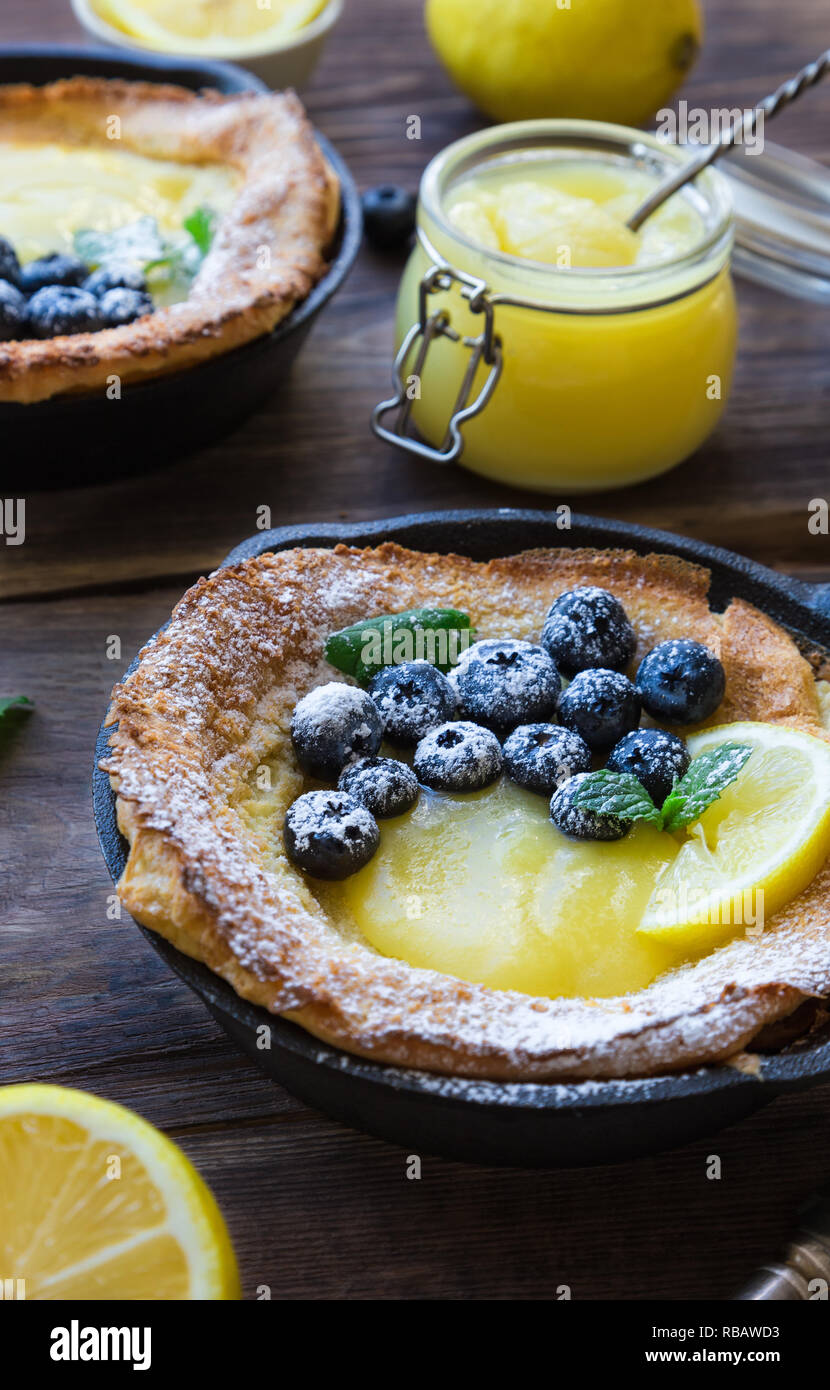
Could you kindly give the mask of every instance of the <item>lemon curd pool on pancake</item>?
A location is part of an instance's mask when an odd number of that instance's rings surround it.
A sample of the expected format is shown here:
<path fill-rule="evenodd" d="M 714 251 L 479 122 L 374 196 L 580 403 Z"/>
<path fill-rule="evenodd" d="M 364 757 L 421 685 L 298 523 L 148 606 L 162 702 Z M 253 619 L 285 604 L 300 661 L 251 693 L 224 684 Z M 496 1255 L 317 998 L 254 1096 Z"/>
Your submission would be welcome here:
<path fill-rule="evenodd" d="M 339 215 L 339 187 L 294 94 L 193 92 L 168 84 L 79 77 L 42 86 L 0 86 L 0 400 L 30 404 L 68 393 L 106 392 L 114 375 L 122 385 L 190 368 L 270 332 L 310 290 L 325 270 Z"/>
<path fill-rule="evenodd" d="M 83 228 L 108 233 L 151 217 L 165 237 L 181 236 L 184 221 L 199 208 L 209 208 L 219 217 L 230 207 L 241 180 L 234 168 L 220 164 L 188 164 L 162 158 L 151 158 L 122 147 L 117 139 L 93 148 L 57 141 L 39 143 L 3 138 L 0 131 L 0 232 L 14 247 L 22 265 L 55 252 L 74 253 L 74 235 Z M 153 298 L 160 304 L 173 302 L 182 291 L 162 285 Z"/>
<path fill-rule="evenodd" d="M 294 754 L 307 776 L 338 783 L 333 792 L 310 789 L 289 806 L 284 829 L 288 857 L 315 881 L 318 899 L 383 954 L 493 988 L 551 997 L 615 997 L 646 987 L 663 971 L 702 954 L 742 929 L 754 930 L 810 882 L 830 852 L 830 746 L 802 733 L 759 723 L 732 723 L 684 738 L 664 727 L 698 728 L 721 706 L 727 683 L 722 663 L 706 645 L 683 638 L 656 645 L 627 677 L 637 639 L 623 606 L 604 588 L 581 586 L 558 597 L 547 615 L 538 644 L 508 637 L 468 645 L 446 675 L 427 660 L 394 660 L 418 615 L 385 615 L 386 654 L 367 667 L 372 620 L 329 638 L 325 654 L 348 675 L 362 674 L 367 690 L 333 681 L 314 689 L 297 704 L 291 725 Z M 422 626 L 469 620 L 467 616 L 424 608 Z"/>
<path fill-rule="evenodd" d="M 385 546 L 372 550 L 301 550 L 257 557 L 200 582 L 113 697 L 110 773 L 130 854 L 118 891 L 132 914 L 228 979 L 239 993 L 299 1023 L 320 1038 L 383 1061 L 463 1075 L 541 1079 L 644 1075 L 730 1056 L 769 1024 L 830 991 L 830 739 L 822 714 L 826 657 L 808 662 L 782 627 L 740 599 L 718 614 L 708 607 L 708 572 L 668 556 L 638 556 L 622 551 L 539 551 L 483 563 Z M 467 632 L 457 660 L 443 661 L 439 633 Z M 434 640 L 428 659 L 410 644 L 427 626 Z M 366 638 L 392 625 L 391 647 Z"/>

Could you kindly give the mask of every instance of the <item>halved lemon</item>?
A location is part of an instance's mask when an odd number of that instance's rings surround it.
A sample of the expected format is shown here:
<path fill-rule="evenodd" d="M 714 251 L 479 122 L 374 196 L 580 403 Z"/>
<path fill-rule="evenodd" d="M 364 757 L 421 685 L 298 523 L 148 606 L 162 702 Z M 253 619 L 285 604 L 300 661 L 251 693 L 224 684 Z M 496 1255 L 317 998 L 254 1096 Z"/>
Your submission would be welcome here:
<path fill-rule="evenodd" d="M 255 0 L 190 0 L 185 4 L 180 0 L 93 0 L 94 7 L 102 19 L 124 33 L 153 48 L 168 51 L 230 57 L 248 52 L 254 46 L 258 48 L 275 47 L 310 23 L 324 8 L 327 0 L 264 0 L 260 4 Z"/>
<path fill-rule="evenodd" d="M 637 931 L 695 953 L 712 948 L 741 931 L 757 932 L 774 913 L 805 889 L 830 855 L 830 745 L 818 738 L 780 725 L 740 722 L 707 730 L 687 740 L 692 757 L 728 742 L 748 745 L 754 750 L 733 784 L 687 829 L 677 856 L 660 876 Z"/>
<path fill-rule="evenodd" d="M 240 1298 L 239 1274 L 229 1235 L 213 1195 L 180 1149 L 150 1124 L 123 1107 L 80 1091 L 51 1085 L 24 1084 L 0 1088 L 0 1281 L 11 1281 L 12 1296 L 35 1300 L 223 1300 Z"/>

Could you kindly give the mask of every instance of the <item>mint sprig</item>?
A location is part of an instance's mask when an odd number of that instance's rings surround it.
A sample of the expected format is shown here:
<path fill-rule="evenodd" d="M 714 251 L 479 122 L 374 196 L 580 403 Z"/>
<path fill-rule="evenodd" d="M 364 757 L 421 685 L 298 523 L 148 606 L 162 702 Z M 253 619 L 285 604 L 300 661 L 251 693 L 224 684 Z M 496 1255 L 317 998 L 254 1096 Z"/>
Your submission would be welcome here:
<path fill-rule="evenodd" d="M 328 636 L 325 645 L 325 655 L 330 664 L 362 683 L 367 683 L 377 671 L 385 667 L 414 660 L 426 660 L 442 671 L 448 671 L 456 664 L 461 652 L 473 642 L 476 635 L 468 615 L 456 609 L 424 607 L 362 620 Z"/>
<path fill-rule="evenodd" d="M 15 696 L 13 697 L 0 697 L 0 718 L 5 715 L 8 710 L 17 707 L 32 707 L 33 703 L 27 696 Z"/>
<path fill-rule="evenodd" d="M 603 815 L 611 815 L 627 821 L 643 820 L 669 832 L 678 830 L 696 821 L 736 778 L 753 751 L 752 747 L 735 743 L 727 743 L 703 753 L 693 760 L 683 778 L 677 780 L 662 806 L 658 808 L 638 779 L 629 773 L 618 773 L 605 769 L 588 774 L 577 789 L 572 803 L 574 807 Z"/>
<path fill-rule="evenodd" d="M 195 276 L 212 243 L 217 218 L 213 209 L 201 205 L 182 221 L 183 235 L 169 238 L 161 232 L 155 217 L 146 215 L 129 224 L 107 231 L 83 228 L 76 231 L 73 239 L 75 252 L 81 260 L 93 267 L 129 263 L 142 269 L 155 292 L 179 286 L 184 290 Z"/>
<path fill-rule="evenodd" d="M 213 209 L 206 206 L 199 206 L 188 216 L 183 219 L 183 226 L 196 244 L 202 256 L 206 256 L 212 243 L 216 222 L 216 215 Z"/>
<path fill-rule="evenodd" d="M 649 794 L 636 777 L 629 773 L 618 773 L 604 768 L 585 776 L 573 799 L 573 806 L 602 815 L 612 815 L 628 821 L 641 820 L 650 822 L 662 829 L 662 815 Z"/>
<path fill-rule="evenodd" d="M 677 782 L 660 810 L 665 830 L 674 831 L 699 819 L 703 812 L 719 798 L 724 790 L 735 780 L 753 751 L 751 747 L 735 743 L 726 743 L 701 754 L 693 760 L 684 777 Z"/>

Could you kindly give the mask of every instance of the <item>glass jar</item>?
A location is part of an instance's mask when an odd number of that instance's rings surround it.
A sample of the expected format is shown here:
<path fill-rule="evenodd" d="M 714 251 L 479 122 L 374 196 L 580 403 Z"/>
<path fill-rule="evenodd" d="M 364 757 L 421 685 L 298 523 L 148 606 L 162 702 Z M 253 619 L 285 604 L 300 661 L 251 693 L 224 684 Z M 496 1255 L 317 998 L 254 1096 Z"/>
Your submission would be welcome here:
<path fill-rule="evenodd" d="M 729 267 L 733 236 L 730 199 L 724 179 L 711 168 L 679 195 L 693 204 L 700 228 L 699 239 L 658 263 L 609 268 L 569 269 L 484 248 L 453 226 L 446 215 L 448 193 L 469 176 L 523 160 L 529 171 L 536 160 L 586 160 L 644 171 L 658 179 L 684 152 L 636 129 L 585 121 L 541 120 L 493 127 L 451 145 L 428 164 L 420 185 L 417 241 L 403 276 L 397 305 L 396 394 L 375 409 L 373 427 L 382 438 L 427 458 L 458 461 L 471 470 L 506 483 L 544 491 L 585 492 L 636 483 L 666 471 L 694 452 L 715 428 L 729 395 L 736 347 L 736 313 Z"/>

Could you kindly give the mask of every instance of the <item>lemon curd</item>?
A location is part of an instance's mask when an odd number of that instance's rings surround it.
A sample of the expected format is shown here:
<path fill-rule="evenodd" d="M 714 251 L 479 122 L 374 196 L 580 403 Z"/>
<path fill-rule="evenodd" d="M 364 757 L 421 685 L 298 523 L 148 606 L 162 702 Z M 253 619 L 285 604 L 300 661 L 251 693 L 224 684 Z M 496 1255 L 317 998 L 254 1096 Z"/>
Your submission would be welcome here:
<path fill-rule="evenodd" d="M 735 781 L 696 821 L 673 834 L 639 821 L 622 840 L 609 842 L 569 840 L 550 824 L 548 801 L 504 779 L 477 794 L 444 794 L 422 789 L 412 811 L 381 823 L 381 848 L 362 870 L 342 882 L 314 886 L 321 905 L 368 940 L 379 952 L 468 981 L 547 997 L 614 997 L 644 988 L 665 970 L 705 954 L 741 932 L 762 932 L 765 921 L 806 888 L 830 854 L 830 746 L 818 738 L 780 726 L 746 722 L 715 727 L 688 738 L 692 758 L 730 741 L 746 744 L 753 753 Z"/>
<path fill-rule="evenodd" d="M 540 490 L 588 491 L 638 482 L 665 471 L 693 452 L 713 430 L 728 398 L 736 344 L 736 315 L 729 269 L 732 233 L 726 186 L 713 171 L 663 206 L 635 235 L 625 225 L 625 220 L 680 152 L 640 132 L 588 122 L 542 121 L 506 126 L 462 140 L 434 159 L 423 177 L 419 207 L 419 238 L 404 274 L 398 304 L 398 343 L 418 319 L 421 280 L 436 263 L 484 283 L 503 360 L 502 372 L 483 411 L 463 425 L 462 465 L 491 478 Z M 469 358 L 469 347 L 445 335 L 433 339 L 419 370 L 414 349 L 403 369 L 414 427 L 430 445 L 441 448 Z M 483 332 L 484 315 L 472 312 L 458 282 L 426 294 L 426 312 L 445 312 L 452 331 L 474 339 Z M 470 400 L 484 387 L 490 367 L 482 361 L 477 368 Z"/>
<path fill-rule="evenodd" d="M 647 825 L 637 826 L 626 839 L 612 843 L 569 841 L 549 821 L 548 801 L 505 780 L 481 792 L 461 796 L 422 791 L 412 812 L 381 825 L 381 849 L 361 872 L 325 890 L 324 901 L 337 901 L 371 944 L 382 953 L 473 982 L 543 996 L 610 996 L 642 988 L 681 954 L 636 931 L 658 877 L 678 852 L 674 838 Z"/>
<path fill-rule="evenodd" d="M 181 235 L 183 219 L 198 207 L 207 205 L 220 214 L 231 205 L 240 176 L 228 166 L 187 164 L 151 158 L 120 148 L 85 147 L 56 143 L 34 145 L 0 141 L 0 228 L 15 248 L 22 263 L 54 251 L 72 251 L 73 234 L 82 227 L 108 232 L 148 215 L 154 218 L 164 236 Z M 166 302 L 163 293 L 156 299 Z"/>

